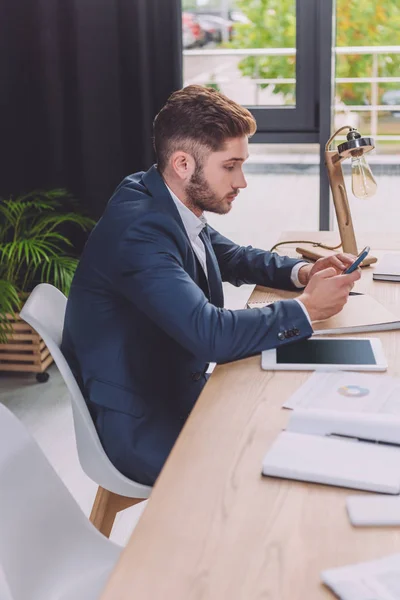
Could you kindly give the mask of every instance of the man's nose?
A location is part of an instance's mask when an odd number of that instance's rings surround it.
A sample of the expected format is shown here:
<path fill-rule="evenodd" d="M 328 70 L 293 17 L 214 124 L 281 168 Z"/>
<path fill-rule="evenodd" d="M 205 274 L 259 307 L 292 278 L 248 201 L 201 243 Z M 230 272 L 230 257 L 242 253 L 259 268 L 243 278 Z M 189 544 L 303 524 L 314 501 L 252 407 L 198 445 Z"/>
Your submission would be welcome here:
<path fill-rule="evenodd" d="M 235 181 L 235 183 L 234 187 L 239 189 L 243 189 L 247 187 L 247 181 L 242 171 L 238 177 L 237 181 Z"/>

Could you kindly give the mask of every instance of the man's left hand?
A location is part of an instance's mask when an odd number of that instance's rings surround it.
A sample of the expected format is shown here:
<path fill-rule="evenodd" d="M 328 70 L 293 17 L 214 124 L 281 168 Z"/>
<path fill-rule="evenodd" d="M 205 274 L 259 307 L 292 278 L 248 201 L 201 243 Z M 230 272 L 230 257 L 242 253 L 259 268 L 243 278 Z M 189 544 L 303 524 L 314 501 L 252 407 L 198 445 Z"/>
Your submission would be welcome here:
<path fill-rule="evenodd" d="M 344 253 L 339 253 L 330 256 L 318 259 L 314 264 L 311 263 L 302 267 L 299 271 L 298 275 L 299 281 L 302 285 L 306 286 L 312 277 L 318 272 L 333 266 L 337 274 L 343 273 L 354 261 L 357 257 L 350 254 Z"/>

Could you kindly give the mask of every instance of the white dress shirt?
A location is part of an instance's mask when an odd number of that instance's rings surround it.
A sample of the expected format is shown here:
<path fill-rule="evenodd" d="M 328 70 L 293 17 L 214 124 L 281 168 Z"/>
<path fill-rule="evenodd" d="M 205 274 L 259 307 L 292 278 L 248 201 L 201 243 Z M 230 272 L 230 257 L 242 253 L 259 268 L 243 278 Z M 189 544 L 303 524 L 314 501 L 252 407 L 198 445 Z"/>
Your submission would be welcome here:
<path fill-rule="evenodd" d="M 167 187 L 179 213 L 190 241 L 193 249 L 202 267 L 207 278 L 208 278 L 206 259 L 206 250 L 203 242 L 199 236 L 201 232 L 207 224 L 207 221 L 203 213 L 199 218 L 187 207 L 179 199 L 169 187 Z"/>
<path fill-rule="evenodd" d="M 167 186 L 166 186 L 175 204 L 184 225 L 185 229 L 194 251 L 205 273 L 206 277 L 208 277 L 206 258 L 206 251 L 203 242 L 199 236 L 204 227 L 207 225 L 207 221 L 203 214 L 199 218 L 184 204 L 179 199 L 173 191 Z M 300 288 L 305 287 L 300 283 L 298 275 L 299 271 L 308 262 L 298 262 L 293 268 L 291 274 L 291 280 L 295 287 Z M 297 301 L 303 310 L 310 324 L 311 322 L 308 312 L 304 305 L 298 298 L 294 299 Z"/>

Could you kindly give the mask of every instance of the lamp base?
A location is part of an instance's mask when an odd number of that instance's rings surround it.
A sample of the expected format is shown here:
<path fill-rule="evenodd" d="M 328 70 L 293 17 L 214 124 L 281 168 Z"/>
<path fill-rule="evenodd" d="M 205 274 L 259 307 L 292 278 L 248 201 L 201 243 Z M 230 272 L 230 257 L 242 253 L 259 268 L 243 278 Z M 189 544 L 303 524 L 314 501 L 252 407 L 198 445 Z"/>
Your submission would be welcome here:
<path fill-rule="evenodd" d="M 296 247 L 296 251 L 303 257 L 309 260 L 315 261 L 321 258 L 328 257 L 338 252 L 330 250 L 309 244 L 300 247 Z M 362 262 L 360 266 L 363 267 L 369 266 L 377 262 L 377 258 L 370 255 L 369 254 L 363 262 Z"/>

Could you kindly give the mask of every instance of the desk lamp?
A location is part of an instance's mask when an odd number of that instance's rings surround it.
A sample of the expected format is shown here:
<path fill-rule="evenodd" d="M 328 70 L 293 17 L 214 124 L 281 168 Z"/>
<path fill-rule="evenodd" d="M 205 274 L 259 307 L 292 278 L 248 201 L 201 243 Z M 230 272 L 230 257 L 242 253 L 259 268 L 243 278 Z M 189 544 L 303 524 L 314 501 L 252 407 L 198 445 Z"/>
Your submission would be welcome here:
<path fill-rule="evenodd" d="M 344 126 L 334 133 L 325 145 L 325 160 L 337 218 L 343 252 L 357 255 L 358 251 L 348 199 L 341 164 L 343 160 L 351 157 L 352 190 L 354 195 L 359 198 L 365 198 L 373 196 L 376 192 L 377 186 L 371 171 L 367 163 L 364 155 L 375 147 L 373 138 L 367 137 L 362 137 L 356 129 L 350 126 Z M 333 253 L 318 244 L 309 244 L 309 245 L 296 248 L 296 251 L 306 258 L 314 260 Z M 347 139 L 344 143 L 339 144 L 335 150 L 330 150 L 330 145 L 338 134 L 344 130 L 348 130 Z M 368 266 L 378 260 L 370 255 L 363 261 L 362 266 Z"/>

